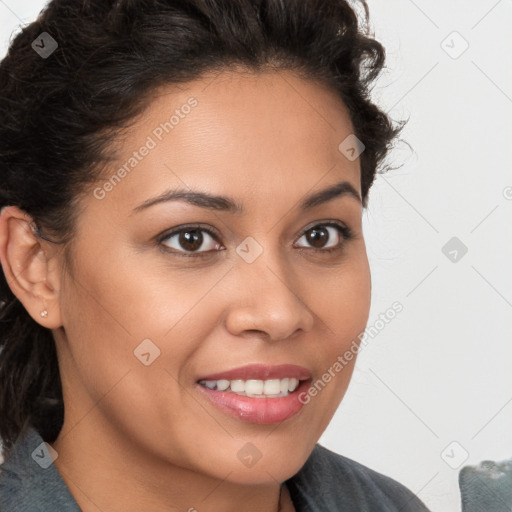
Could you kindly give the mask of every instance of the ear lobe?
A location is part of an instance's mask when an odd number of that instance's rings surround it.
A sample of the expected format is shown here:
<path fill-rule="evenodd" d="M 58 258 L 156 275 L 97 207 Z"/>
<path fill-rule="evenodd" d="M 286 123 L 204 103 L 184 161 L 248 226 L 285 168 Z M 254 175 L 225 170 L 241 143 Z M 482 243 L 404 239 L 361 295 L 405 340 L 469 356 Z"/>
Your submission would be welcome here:
<path fill-rule="evenodd" d="M 35 321 L 44 327 L 54 329 L 62 326 L 58 297 L 58 291 L 51 284 L 58 276 L 52 274 L 57 270 L 50 263 L 48 248 L 42 245 L 41 240 L 33 228 L 34 224 L 32 218 L 16 206 L 8 206 L 3 209 L 0 215 L 0 259 L 5 277 L 13 293 L 22 303 L 27 311 Z M 46 310 L 47 314 L 40 315 Z"/>

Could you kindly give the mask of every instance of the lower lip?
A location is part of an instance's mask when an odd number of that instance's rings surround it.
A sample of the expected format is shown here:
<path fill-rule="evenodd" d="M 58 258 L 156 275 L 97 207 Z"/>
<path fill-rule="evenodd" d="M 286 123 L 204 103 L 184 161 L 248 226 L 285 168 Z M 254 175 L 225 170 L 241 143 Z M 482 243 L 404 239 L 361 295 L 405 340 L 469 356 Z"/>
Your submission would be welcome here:
<path fill-rule="evenodd" d="M 307 390 L 310 385 L 310 380 L 300 381 L 298 388 L 287 396 L 276 398 L 255 398 L 241 395 L 231 392 L 219 391 L 213 390 L 199 384 L 197 384 L 202 392 L 220 409 L 226 413 L 240 420 L 258 424 L 271 424 L 281 422 L 297 414 L 302 408 L 304 404 L 299 399 L 300 393 Z"/>

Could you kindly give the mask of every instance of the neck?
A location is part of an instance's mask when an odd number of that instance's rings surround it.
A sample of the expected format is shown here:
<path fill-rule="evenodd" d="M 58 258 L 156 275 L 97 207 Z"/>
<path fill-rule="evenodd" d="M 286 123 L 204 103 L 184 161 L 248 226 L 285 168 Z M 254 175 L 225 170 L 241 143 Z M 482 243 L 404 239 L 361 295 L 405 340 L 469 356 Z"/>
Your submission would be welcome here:
<path fill-rule="evenodd" d="M 228 473 L 223 479 L 195 472 L 191 469 L 177 466 L 159 458 L 157 454 L 149 454 L 137 449 L 132 439 L 123 439 L 118 432 L 111 432 L 105 424 L 94 424 L 93 411 L 86 418 L 71 428 L 65 423 L 57 440 L 52 445 L 59 455 L 54 463 L 82 512 L 96 512 L 102 510 L 136 512 L 149 508 L 209 512 L 268 512 L 289 512 L 294 510 L 287 487 L 276 482 L 268 484 L 242 484 L 230 481 Z"/>

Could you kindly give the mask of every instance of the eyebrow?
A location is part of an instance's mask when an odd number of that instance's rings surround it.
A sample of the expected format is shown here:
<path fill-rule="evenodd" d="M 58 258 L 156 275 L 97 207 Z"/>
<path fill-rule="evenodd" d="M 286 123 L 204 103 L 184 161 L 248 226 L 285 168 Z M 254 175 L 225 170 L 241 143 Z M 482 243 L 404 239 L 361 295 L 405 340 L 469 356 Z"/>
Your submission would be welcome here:
<path fill-rule="evenodd" d="M 231 198 L 207 193 L 182 189 L 177 189 L 164 192 L 156 197 L 148 199 L 134 209 L 132 213 L 139 212 L 159 203 L 174 201 L 184 201 L 196 206 L 206 209 L 229 212 L 235 214 L 241 214 L 245 211 L 243 205 Z M 305 211 L 334 199 L 346 196 L 351 197 L 362 203 L 361 197 L 355 188 L 347 181 L 342 181 L 323 190 L 314 193 L 306 197 L 299 205 L 300 210 Z"/>

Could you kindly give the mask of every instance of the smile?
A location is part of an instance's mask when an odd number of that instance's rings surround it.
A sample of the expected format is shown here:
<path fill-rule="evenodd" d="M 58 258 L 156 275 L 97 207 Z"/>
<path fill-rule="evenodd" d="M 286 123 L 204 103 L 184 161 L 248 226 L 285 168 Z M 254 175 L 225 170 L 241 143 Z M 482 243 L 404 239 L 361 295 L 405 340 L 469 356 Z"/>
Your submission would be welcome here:
<path fill-rule="evenodd" d="M 244 380 L 230 380 L 222 379 L 218 380 L 198 381 L 202 385 L 213 390 L 232 392 L 242 396 L 247 396 L 259 398 L 272 397 L 277 398 L 286 396 L 296 390 L 299 385 L 299 380 L 295 378 L 288 378 L 278 379 L 260 380 L 256 379 Z"/>
<path fill-rule="evenodd" d="M 268 424 L 281 422 L 297 414 L 302 408 L 304 404 L 299 400 L 300 393 L 308 389 L 311 379 L 311 372 L 303 367 L 285 364 L 276 366 L 260 365 L 250 365 L 232 370 L 203 377 L 196 381 L 198 390 L 209 399 L 210 403 L 224 413 L 243 421 L 259 424 Z"/>

